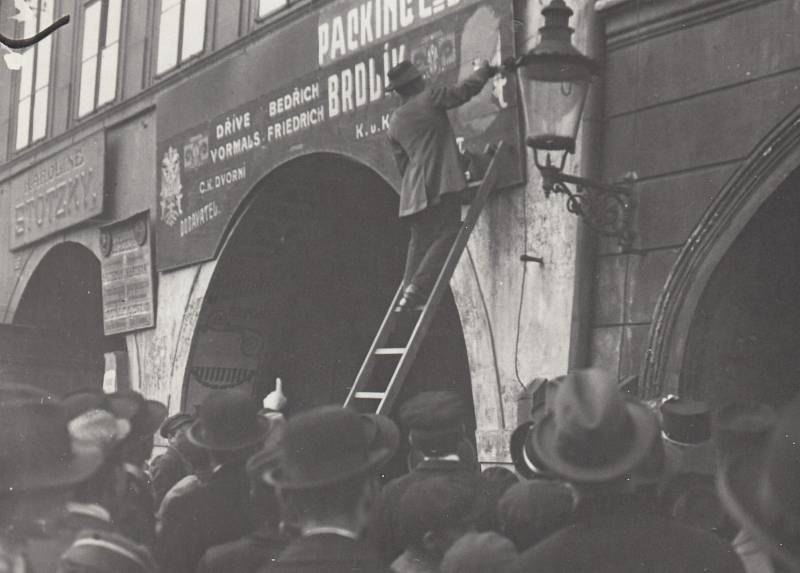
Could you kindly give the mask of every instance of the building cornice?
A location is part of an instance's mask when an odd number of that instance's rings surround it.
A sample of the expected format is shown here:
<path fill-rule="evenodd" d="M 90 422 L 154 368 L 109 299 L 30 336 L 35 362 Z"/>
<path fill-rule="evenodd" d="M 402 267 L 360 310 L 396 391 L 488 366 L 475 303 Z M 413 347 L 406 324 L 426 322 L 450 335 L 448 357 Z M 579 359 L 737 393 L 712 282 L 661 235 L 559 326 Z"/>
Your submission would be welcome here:
<path fill-rule="evenodd" d="M 694 0 L 688 3 L 684 0 L 596 0 L 595 9 L 600 15 L 605 27 L 606 43 L 609 50 L 616 49 L 658 36 L 670 33 L 726 16 L 733 13 L 776 1 L 777 0 Z"/>

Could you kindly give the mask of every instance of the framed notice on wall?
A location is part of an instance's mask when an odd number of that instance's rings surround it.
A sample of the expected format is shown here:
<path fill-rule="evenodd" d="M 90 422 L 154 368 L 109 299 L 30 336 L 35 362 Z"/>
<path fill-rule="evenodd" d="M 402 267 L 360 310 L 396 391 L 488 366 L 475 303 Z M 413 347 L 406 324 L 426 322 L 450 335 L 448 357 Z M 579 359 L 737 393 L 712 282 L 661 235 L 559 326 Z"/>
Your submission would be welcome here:
<path fill-rule="evenodd" d="M 155 326 L 154 284 L 152 261 L 152 246 L 149 225 L 149 210 L 100 228 L 100 239 L 104 333 L 108 336 Z"/>

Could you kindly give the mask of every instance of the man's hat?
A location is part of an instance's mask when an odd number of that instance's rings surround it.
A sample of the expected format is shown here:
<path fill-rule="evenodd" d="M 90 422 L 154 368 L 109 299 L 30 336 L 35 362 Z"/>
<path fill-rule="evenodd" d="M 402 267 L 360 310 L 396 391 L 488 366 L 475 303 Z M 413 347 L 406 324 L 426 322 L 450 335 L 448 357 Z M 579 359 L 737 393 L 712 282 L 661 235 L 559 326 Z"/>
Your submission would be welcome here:
<path fill-rule="evenodd" d="M 649 453 L 658 429 L 656 417 L 646 406 L 637 401 L 625 399 L 608 374 L 598 369 L 587 369 L 572 372 L 558 385 L 553 402 L 541 422 L 534 427 L 530 440 L 534 452 L 548 468 L 567 480 L 579 482 L 603 482 L 624 476 L 639 464 Z"/>
<path fill-rule="evenodd" d="M 116 533 L 105 531 L 84 531 L 73 544 L 62 556 L 60 561 L 61 567 L 68 571 L 79 570 L 84 571 L 116 573 L 156 573 L 158 568 L 148 549 Z"/>
<path fill-rule="evenodd" d="M 388 71 L 387 76 L 390 82 L 385 86 L 385 91 L 394 91 L 402 86 L 410 83 L 422 77 L 422 76 L 418 69 L 409 60 L 404 60 Z"/>
<path fill-rule="evenodd" d="M 11 493 L 19 491 L 31 491 L 70 486 L 84 481 L 98 469 L 102 462 L 102 453 L 96 449 L 73 451 L 72 442 L 67 427 L 67 421 L 63 410 L 57 403 L 23 400 L 7 400 L 0 403 L 0 493 Z"/>
<path fill-rule="evenodd" d="M 786 407 L 769 436 L 766 447 L 749 451 L 729 460 L 717 477 L 718 492 L 725 508 L 738 524 L 751 533 L 763 551 L 792 571 L 800 571 L 800 488 L 796 487 L 800 480 L 800 395 Z"/>
<path fill-rule="evenodd" d="M 194 422 L 195 418 L 189 414 L 184 412 L 180 412 L 167 417 L 162 423 L 159 429 L 159 433 L 162 438 L 167 439 L 182 427 L 190 425 Z"/>
<path fill-rule="evenodd" d="M 263 441 L 266 437 L 272 425 L 268 419 L 258 414 L 259 406 L 249 394 L 238 390 L 228 390 L 211 393 L 197 409 L 197 419 L 185 434 L 192 443 L 207 450 L 226 451 L 239 450 Z"/>
<path fill-rule="evenodd" d="M 130 431 L 130 436 L 149 436 L 154 434 L 167 415 L 166 406 L 159 402 L 145 399 L 140 393 L 130 390 L 123 391 L 107 394 L 97 388 L 85 388 L 71 392 L 62 398 L 61 403 L 66 411 L 68 419 L 73 419 L 91 410 L 98 409 L 106 410 L 118 418 L 128 420 L 131 426 Z"/>
<path fill-rule="evenodd" d="M 417 394 L 402 405 L 400 411 L 400 419 L 409 430 L 412 436 L 427 437 L 432 437 L 461 431 L 467 416 L 467 408 L 460 396 L 456 393 L 451 391 L 430 391 Z"/>
<path fill-rule="evenodd" d="M 386 440 L 378 438 L 378 433 L 366 431 L 367 425 L 362 417 L 355 411 L 335 406 L 323 406 L 299 414 L 289 421 L 280 450 L 280 460 L 278 467 L 264 474 L 264 479 L 276 488 L 297 490 L 328 486 L 375 470 L 392 456 L 397 446 L 392 444 L 391 436 Z M 382 437 L 388 432 L 381 432 Z"/>
<path fill-rule="evenodd" d="M 716 471 L 716 451 L 711 439 L 711 409 L 705 401 L 693 400 L 674 397 L 662 403 L 660 409 L 662 432 L 662 438 L 680 453 L 681 461 L 680 471 L 684 473 L 694 473 L 706 475 L 714 475 Z"/>
<path fill-rule="evenodd" d="M 510 438 L 510 454 L 516 470 L 521 475 L 527 479 L 540 478 L 548 478 L 555 477 L 547 469 L 544 463 L 533 450 L 530 440 L 530 435 L 535 425 L 543 419 L 547 411 L 547 407 L 552 404 L 558 384 L 566 377 L 560 376 L 551 380 L 544 380 L 537 388 L 533 395 L 532 404 L 526 420 L 513 431 Z"/>

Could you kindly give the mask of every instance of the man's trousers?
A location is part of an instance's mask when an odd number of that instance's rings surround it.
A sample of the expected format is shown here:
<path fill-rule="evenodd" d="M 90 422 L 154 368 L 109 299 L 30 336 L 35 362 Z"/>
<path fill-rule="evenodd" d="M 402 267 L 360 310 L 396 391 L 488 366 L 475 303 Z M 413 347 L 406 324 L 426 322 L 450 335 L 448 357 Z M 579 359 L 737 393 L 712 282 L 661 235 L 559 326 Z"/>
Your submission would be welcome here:
<path fill-rule="evenodd" d="M 428 297 L 443 266 L 461 226 L 461 204 L 459 194 L 451 193 L 442 196 L 440 202 L 421 211 L 403 218 L 409 229 L 410 237 L 403 280 L 404 291 L 424 298 Z"/>

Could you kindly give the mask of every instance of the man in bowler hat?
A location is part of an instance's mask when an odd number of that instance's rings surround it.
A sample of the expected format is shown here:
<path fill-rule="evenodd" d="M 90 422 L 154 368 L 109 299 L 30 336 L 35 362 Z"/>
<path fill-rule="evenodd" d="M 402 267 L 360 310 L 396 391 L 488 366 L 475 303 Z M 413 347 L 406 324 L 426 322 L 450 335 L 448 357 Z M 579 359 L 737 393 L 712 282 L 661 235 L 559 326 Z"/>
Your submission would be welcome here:
<path fill-rule="evenodd" d="M 732 548 L 713 534 L 692 528 L 660 515 L 634 496 L 631 476 L 652 451 L 653 444 L 660 436 L 656 415 L 642 403 L 623 396 L 610 376 L 597 369 L 573 371 L 559 384 L 551 407 L 529 436 L 532 448 L 548 469 L 571 484 L 578 497 L 572 525 L 557 532 L 523 552 L 508 572 L 628 573 L 641 572 L 702 571 L 708 573 L 743 572 L 741 563 Z"/>
<path fill-rule="evenodd" d="M 378 489 L 378 473 L 381 467 L 394 453 L 397 443 L 391 421 L 381 416 L 373 416 L 370 424 L 355 411 L 334 406 L 323 406 L 297 415 L 288 422 L 277 467 L 265 473 L 265 479 L 278 490 L 284 517 L 299 529 L 300 537 L 290 544 L 268 570 L 278 572 L 341 573 L 358 571 L 379 573 L 388 571 L 371 545 L 362 538 L 371 506 Z"/>
<path fill-rule="evenodd" d="M 447 110 L 462 105 L 478 94 L 486 83 L 498 70 L 484 61 L 475 72 L 457 86 L 428 86 L 420 71 L 410 61 L 403 61 L 389 71 L 386 91 L 396 91 L 402 100 L 391 116 L 388 131 L 388 138 L 402 178 L 400 196 L 399 217 L 408 222 L 410 238 L 403 281 L 404 291 L 397 310 L 414 310 L 425 303 L 460 227 L 460 204 L 455 194 L 466 189 L 467 183 L 459 158 L 458 148 Z"/>
<path fill-rule="evenodd" d="M 467 416 L 467 406 L 457 393 L 446 391 L 431 391 L 418 394 L 401 406 L 400 415 L 402 423 L 409 431 L 409 439 L 412 449 L 411 457 L 417 457 L 421 459 L 410 472 L 389 482 L 383 489 L 375 505 L 371 519 L 369 534 L 374 545 L 381 550 L 387 563 L 392 563 L 405 549 L 400 534 L 398 521 L 402 497 L 413 483 L 442 475 L 448 479 L 461 479 L 478 483 L 480 479 L 479 468 L 475 462 L 474 450 L 466 438 L 465 424 Z"/>
<path fill-rule="evenodd" d="M 208 451 L 215 469 L 206 482 L 174 499 L 164 508 L 158 542 L 158 557 L 163 570 L 173 573 L 193 573 L 206 550 L 210 547 L 238 539 L 254 529 L 250 513 L 249 486 L 245 468 L 246 460 L 261 447 L 272 428 L 271 422 L 258 414 L 258 405 L 247 393 L 232 390 L 216 392 L 209 395 L 199 407 L 197 418 L 187 432 L 187 436 L 192 443 Z"/>

